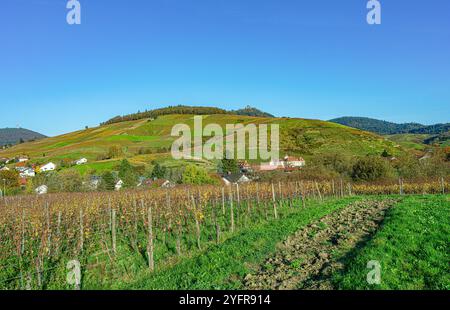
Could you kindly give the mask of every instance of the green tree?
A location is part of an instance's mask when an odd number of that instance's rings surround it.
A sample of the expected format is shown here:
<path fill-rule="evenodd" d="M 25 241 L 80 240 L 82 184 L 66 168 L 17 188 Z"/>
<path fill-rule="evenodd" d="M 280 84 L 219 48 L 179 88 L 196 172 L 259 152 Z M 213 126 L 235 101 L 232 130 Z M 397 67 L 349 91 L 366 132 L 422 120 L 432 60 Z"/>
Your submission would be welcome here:
<path fill-rule="evenodd" d="M 182 180 L 184 184 L 198 185 L 209 184 L 213 184 L 215 183 L 213 179 L 209 176 L 206 170 L 200 167 L 198 167 L 194 165 L 188 165 L 183 173 Z"/>
<path fill-rule="evenodd" d="M 119 169 L 119 177 L 124 183 L 124 188 L 128 188 L 135 187 L 137 184 L 138 179 L 135 170 L 132 165 L 127 161 L 129 160 L 123 159 L 121 163 Z"/>
<path fill-rule="evenodd" d="M 166 167 L 161 165 L 158 163 L 156 163 L 151 174 L 151 177 L 154 178 L 160 179 L 165 177 L 167 171 Z"/>
<path fill-rule="evenodd" d="M 113 191 L 115 189 L 115 185 L 116 183 L 113 174 L 109 171 L 102 173 L 102 179 L 100 183 L 99 188 L 101 190 L 109 191 Z"/>
<path fill-rule="evenodd" d="M 226 158 L 222 159 L 219 165 L 219 170 L 218 168 L 219 173 L 223 173 L 225 174 L 229 172 L 230 173 L 238 173 L 239 171 L 239 167 L 237 161 L 234 159 L 229 159 Z"/>

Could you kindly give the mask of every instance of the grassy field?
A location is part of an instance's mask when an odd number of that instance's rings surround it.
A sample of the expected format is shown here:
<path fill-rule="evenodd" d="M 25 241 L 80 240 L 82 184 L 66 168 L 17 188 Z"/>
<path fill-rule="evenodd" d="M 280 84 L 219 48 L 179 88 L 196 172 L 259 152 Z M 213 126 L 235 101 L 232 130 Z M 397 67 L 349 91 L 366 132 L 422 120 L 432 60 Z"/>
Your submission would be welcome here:
<path fill-rule="evenodd" d="M 335 284 L 340 289 L 375 289 L 416 290 L 429 289 L 450 290 L 450 271 L 449 267 L 450 257 L 449 247 L 450 243 L 450 195 L 445 196 L 415 196 L 402 199 L 388 214 L 379 232 L 365 246 L 358 249 L 345 262 L 346 269 L 342 272 L 335 274 Z M 366 264 L 372 260 L 377 260 L 381 265 L 381 285 L 369 285 L 366 280 L 367 269 Z"/>

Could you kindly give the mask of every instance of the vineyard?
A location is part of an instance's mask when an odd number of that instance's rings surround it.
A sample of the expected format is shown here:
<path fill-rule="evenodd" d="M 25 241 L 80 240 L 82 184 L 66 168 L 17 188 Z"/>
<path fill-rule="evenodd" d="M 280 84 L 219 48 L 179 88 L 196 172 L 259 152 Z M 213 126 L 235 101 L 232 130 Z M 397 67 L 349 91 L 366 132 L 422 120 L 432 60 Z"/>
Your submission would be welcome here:
<path fill-rule="evenodd" d="M 292 214 L 310 208 L 320 208 L 322 203 L 339 198 L 366 195 L 440 194 L 449 192 L 449 183 L 442 179 L 431 182 L 411 183 L 401 180 L 395 184 L 352 184 L 337 180 L 316 182 L 312 181 L 301 181 L 285 183 L 255 183 L 225 187 L 206 186 L 202 187 L 180 187 L 173 189 L 162 189 L 108 193 L 83 193 L 6 197 L 0 203 L 0 289 L 82 289 L 109 288 L 117 281 L 132 283 L 137 274 L 144 269 L 150 273 L 175 265 L 184 259 L 200 254 L 216 244 L 220 244 L 235 236 L 241 231 L 262 223 L 282 220 Z M 74 261 L 80 262 L 81 278 L 74 283 L 66 280 L 68 272 L 73 267 Z"/>

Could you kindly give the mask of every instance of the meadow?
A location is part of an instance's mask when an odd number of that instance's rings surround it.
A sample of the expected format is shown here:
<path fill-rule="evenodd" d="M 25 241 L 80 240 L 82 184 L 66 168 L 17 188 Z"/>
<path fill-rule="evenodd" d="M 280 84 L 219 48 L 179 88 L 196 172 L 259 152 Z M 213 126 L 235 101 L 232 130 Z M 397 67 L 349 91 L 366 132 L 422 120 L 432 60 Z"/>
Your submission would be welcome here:
<path fill-rule="evenodd" d="M 68 272 L 67 263 L 74 260 L 80 262 L 81 276 L 79 289 L 92 289 L 137 288 L 141 289 L 182 288 L 242 288 L 244 276 L 252 270 L 251 266 L 261 264 L 265 258 L 276 250 L 276 245 L 301 228 L 337 210 L 344 209 L 350 204 L 367 196 L 377 200 L 385 194 L 403 197 L 411 195 L 442 195 L 450 190 L 447 182 L 384 184 L 345 184 L 339 180 L 321 182 L 305 181 L 270 183 L 253 183 L 241 186 L 223 187 L 208 186 L 194 187 L 178 187 L 174 189 L 137 190 L 109 193 L 65 193 L 40 196 L 25 196 L 7 197 L 0 202 L 0 289 L 75 289 L 74 285 L 67 283 L 66 278 Z M 438 202 L 445 211 L 448 206 L 448 197 Z"/>

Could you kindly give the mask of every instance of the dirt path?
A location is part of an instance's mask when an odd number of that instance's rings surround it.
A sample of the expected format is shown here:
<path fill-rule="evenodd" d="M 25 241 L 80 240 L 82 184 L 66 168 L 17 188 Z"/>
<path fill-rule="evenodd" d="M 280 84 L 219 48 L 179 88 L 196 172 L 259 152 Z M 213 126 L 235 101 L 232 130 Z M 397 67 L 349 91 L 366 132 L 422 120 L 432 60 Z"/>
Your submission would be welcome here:
<path fill-rule="evenodd" d="M 245 277 L 244 284 L 247 289 L 334 289 L 329 277 L 334 271 L 343 268 L 341 259 L 351 252 L 353 248 L 373 234 L 383 219 L 386 210 L 395 204 L 395 200 L 389 199 L 382 201 L 366 200 L 355 202 L 342 210 L 335 212 L 308 226 L 291 236 L 279 246 L 275 255 L 267 260 L 254 274 L 250 274 Z"/>

